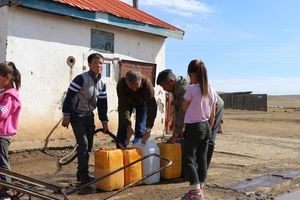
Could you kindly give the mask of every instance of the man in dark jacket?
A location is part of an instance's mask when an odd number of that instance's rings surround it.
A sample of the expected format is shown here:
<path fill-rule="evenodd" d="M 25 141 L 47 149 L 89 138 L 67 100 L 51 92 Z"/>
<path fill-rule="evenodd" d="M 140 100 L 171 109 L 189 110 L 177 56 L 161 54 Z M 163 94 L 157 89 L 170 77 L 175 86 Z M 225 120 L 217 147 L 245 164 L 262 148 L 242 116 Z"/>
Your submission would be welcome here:
<path fill-rule="evenodd" d="M 125 148 L 129 144 L 130 136 L 135 135 L 133 142 L 134 143 L 141 139 L 143 144 L 149 139 L 151 130 L 153 126 L 156 117 L 157 107 L 156 101 L 154 95 L 154 90 L 151 81 L 147 78 L 141 75 L 141 72 L 131 70 L 126 73 L 126 76 L 120 79 L 117 85 L 118 105 L 119 120 L 117 136 L 118 142 L 122 144 Z M 136 112 L 135 131 L 133 129 L 131 119 L 131 115 L 134 108 Z"/>

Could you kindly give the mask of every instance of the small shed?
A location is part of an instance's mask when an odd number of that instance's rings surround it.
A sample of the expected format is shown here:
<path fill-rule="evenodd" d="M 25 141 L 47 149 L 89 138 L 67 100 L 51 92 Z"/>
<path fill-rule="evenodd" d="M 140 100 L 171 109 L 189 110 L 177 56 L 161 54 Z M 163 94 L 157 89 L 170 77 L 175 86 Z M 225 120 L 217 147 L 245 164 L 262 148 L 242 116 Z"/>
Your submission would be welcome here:
<path fill-rule="evenodd" d="M 221 93 L 219 94 L 222 99 L 223 99 L 224 103 L 224 108 L 227 109 L 238 109 L 243 110 L 262 111 L 267 111 L 267 94 L 252 94 L 252 91 L 248 91 L 246 92 L 241 92 L 225 93 Z"/>

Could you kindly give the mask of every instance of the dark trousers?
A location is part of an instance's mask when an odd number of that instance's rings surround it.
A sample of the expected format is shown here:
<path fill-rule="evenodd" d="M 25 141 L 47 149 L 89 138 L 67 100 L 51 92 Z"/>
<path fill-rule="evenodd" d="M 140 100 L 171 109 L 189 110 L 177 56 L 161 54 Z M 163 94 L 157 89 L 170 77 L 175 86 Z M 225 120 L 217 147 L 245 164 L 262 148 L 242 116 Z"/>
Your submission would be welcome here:
<path fill-rule="evenodd" d="M 215 144 L 216 135 L 217 135 L 220 125 L 223 114 L 224 111 L 223 106 L 218 107 L 220 108 L 217 107 L 214 124 L 211 131 L 211 135 L 209 139 L 209 142 L 207 156 L 207 167 L 208 169 L 213 155 Z"/>
<path fill-rule="evenodd" d="M 87 177 L 89 172 L 89 164 L 88 166 L 89 158 L 89 153 L 91 152 L 93 145 L 93 141 L 95 128 L 94 121 L 94 115 L 88 116 L 79 116 L 76 114 L 71 114 L 71 118 L 70 120 L 76 140 L 78 145 L 77 152 L 78 163 L 77 172 L 77 177 L 79 178 L 83 178 L 83 179 Z"/>
<path fill-rule="evenodd" d="M 11 142 L 9 141 L 12 139 L 5 138 L 1 138 L 0 136 L 0 167 L 7 170 L 10 170 L 10 166 L 8 158 L 8 148 Z M 0 180 L 9 182 L 11 181 L 10 177 L 4 176 L 5 175 L 0 175 Z"/>
<path fill-rule="evenodd" d="M 199 184 L 204 182 L 207 176 L 207 157 L 208 143 L 210 135 L 211 128 L 207 120 L 206 122 L 195 123 L 191 124 L 186 124 L 185 128 L 184 139 L 184 163 L 185 175 L 191 185 Z"/>
<path fill-rule="evenodd" d="M 146 129 L 147 109 L 146 102 L 144 102 L 144 103 L 138 106 L 131 106 L 130 111 L 130 116 L 132 113 L 134 107 L 136 112 L 135 131 L 135 140 L 136 140 L 143 137 L 143 135 Z M 118 125 L 117 138 L 118 142 L 124 146 L 125 148 L 127 145 L 127 136 L 127 126 L 125 122 L 125 119 L 123 115 L 119 113 L 118 119 L 119 121 Z"/>

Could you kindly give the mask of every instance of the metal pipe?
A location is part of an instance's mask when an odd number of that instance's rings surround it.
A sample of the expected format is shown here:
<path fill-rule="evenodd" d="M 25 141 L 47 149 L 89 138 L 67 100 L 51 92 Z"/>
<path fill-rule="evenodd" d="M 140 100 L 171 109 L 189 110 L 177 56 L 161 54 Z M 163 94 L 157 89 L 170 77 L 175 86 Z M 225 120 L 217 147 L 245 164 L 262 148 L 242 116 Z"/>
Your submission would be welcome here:
<path fill-rule="evenodd" d="M 30 195 L 28 196 L 33 196 L 39 198 L 39 199 L 48 200 L 59 200 L 58 198 L 52 197 L 41 193 L 33 190 L 16 185 L 13 184 L 8 182 L 3 182 L 5 181 L 0 180 L 0 186 L 6 188 L 7 188 L 23 193 Z"/>
<path fill-rule="evenodd" d="M 65 199 L 66 200 L 68 199 L 65 192 L 62 189 L 62 188 L 56 185 L 45 182 L 20 174 L 1 168 L 0 169 L 0 174 L 2 174 L 6 176 L 8 176 L 19 181 L 23 184 L 27 184 L 38 187 L 50 190 L 57 194 L 63 195 Z M 34 189 L 28 189 L 27 187 L 23 187 L 19 185 L 17 185 L 12 182 L 8 182 L 0 181 L 0 185 L 20 192 L 24 194 L 26 194 L 37 197 L 41 199 L 49 200 L 50 199 L 58 199 L 47 195 L 43 194 L 33 190 Z"/>
<path fill-rule="evenodd" d="M 124 166 L 113 171 L 103 176 L 96 179 L 71 190 L 67 191 L 66 192 L 67 195 L 78 192 L 79 191 L 84 188 L 89 186 L 95 183 L 112 175 L 124 169 L 129 167 L 134 164 L 143 160 L 149 157 L 154 156 L 158 157 L 167 162 L 167 164 L 155 171 L 145 176 L 139 180 L 135 181 L 135 182 L 128 185 L 122 188 L 115 192 L 111 195 L 105 198 L 106 199 L 107 199 L 130 187 L 136 184 L 153 175 L 172 165 L 172 161 L 164 157 L 154 153 L 153 154 L 149 154 Z"/>
<path fill-rule="evenodd" d="M 62 189 L 60 187 L 53 184 L 47 183 L 30 177 L 22 175 L 22 174 L 15 173 L 11 171 L 1 168 L 0 169 L 0 174 L 2 174 L 10 177 L 23 182 L 29 184 L 40 187 L 49 189 L 55 191 L 53 192 L 58 192 Z"/>

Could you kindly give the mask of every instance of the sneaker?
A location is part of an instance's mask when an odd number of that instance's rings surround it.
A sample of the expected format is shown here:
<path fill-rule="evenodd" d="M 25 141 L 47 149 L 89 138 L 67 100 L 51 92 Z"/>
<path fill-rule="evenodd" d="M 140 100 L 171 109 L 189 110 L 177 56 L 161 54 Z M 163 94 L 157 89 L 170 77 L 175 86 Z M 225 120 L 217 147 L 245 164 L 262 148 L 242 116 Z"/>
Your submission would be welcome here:
<path fill-rule="evenodd" d="M 8 190 L 4 192 L 1 192 L 0 196 L 0 200 L 11 200 L 13 197 L 13 192 L 9 190 Z"/>
<path fill-rule="evenodd" d="M 183 200 L 205 200 L 204 197 L 203 192 L 200 188 L 200 190 L 191 190 L 185 193 L 184 196 L 180 199 Z"/>
<path fill-rule="evenodd" d="M 180 199 L 182 200 L 186 200 L 188 197 L 188 192 L 185 192 L 184 196 Z"/>
<path fill-rule="evenodd" d="M 0 200 L 9 200 L 14 197 L 14 194 L 12 190 L 8 189 L 1 189 L 0 194 Z"/>

